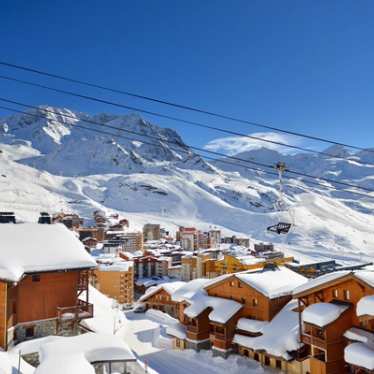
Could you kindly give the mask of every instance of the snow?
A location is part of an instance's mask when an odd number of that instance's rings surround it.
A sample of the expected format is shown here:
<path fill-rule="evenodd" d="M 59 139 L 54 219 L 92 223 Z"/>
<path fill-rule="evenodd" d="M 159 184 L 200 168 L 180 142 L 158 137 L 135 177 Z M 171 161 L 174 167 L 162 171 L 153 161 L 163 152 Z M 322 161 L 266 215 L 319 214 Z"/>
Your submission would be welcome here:
<path fill-rule="evenodd" d="M 374 287 L 374 271 L 371 271 L 359 270 L 354 272 L 355 276 L 359 279 L 363 281 L 369 285 L 373 287 Z"/>
<path fill-rule="evenodd" d="M 161 311 L 151 309 L 146 311 L 145 316 L 150 319 L 156 322 L 158 322 L 166 327 L 166 333 L 172 336 L 173 336 L 177 337 L 181 339 L 185 339 L 186 338 L 186 334 L 185 327 L 176 319 Z"/>
<path fill-rule="evenodd" d="M 374 349 L 374 333 L 359 328 L 353 327 L 352 327 L 344 333 L 344 337 L 352 341 L 356 341 L 359 342 L 364 343 Z"/>
<path fill-rule="evenodd" d="M 297 295 L 308 291 L 323 285 L 326 283 L 334 281 L 353 273 L 350 271 L 338 271 L 332 273 L 326 274 L 310 280 L 304 284 L 298 287 L 293 291 L 293 295 Z"/>
<path fill-rule="evenodd" d="M 128 272 L 133 266 L 133 261 L 126 261 L 118 257 L 114 254 L 101 254 L 98 256 L 93 256 L 96 261 L 98 270 L 103 271 L 124 272 Z"/>
<path fill-rule="evenodd" d="M 294 179 L 285 180 L 284 192 L 286 203 L 296 223 L 285 240 L 266 231 L 266 227 L 290 216 L 289 212 L 274 212 L 274 203 L 278 197 L 278 181 L 260 172 L 250 171 L 242 167 L 215 162 L 213 166 L 203 161 L 190 149 L 184 146 L 182 139 L 175 132 L 149 123 L 136 116 L 108 115 L 90 116 L 72 112 L 66 109 L 51 108 L 57 115 L 48 115 L 48 119 L 24 116 L 16 116 L 0 119 L 0 127 L 8 127 L 9 131 L 0 135 L 1 150 L 0 201 L 3 210 L 15 210 L 18 219 L 35 222 L 40 211 L 66 211 L 75 212 L 89 219 L 95 209 L 131 217 L 132 229 L 139 230 L 146 222 L 158 222 L 170 232 L 175 232 L 179 225 L 196 227 L 207 231 L 211 225 L 221 229 L 224 236 L 228 235 L 247 236 L 253 241 L 274 242 L 281 250 L 292 252 L 297 260 L 307 257 L 315 260 L 332 258 L 347 263 L 373 260 L 374 234 L 370 228 L 374 226 L 374 218 L 371 213 L 374 207 L 371 199 L 360 197 L 348 190 L 332 191 L 320 187 L 308 186 L 301 181 Z M 357 184 L 369 188 L 374 186 L 374 166 L 367 164 L 358 164 L 357 160 L 374 162 L 369 152 L 359 152 L 345 160 L 299 153 L 285 156 L 273 151 L 258 149 L 242 155 L 243 158 L 268 160 L 273 163 L 281 158 L 292 168 Z M 74 126 L 82 118 L 91 118 L 131 129 L 149 135 L 180 142 L 181 146 L 174 150 L 165 142 L 159 142 L 159 148 L 144 144 L 144 137 L 136 136 L 132 140 L 116 139 L 79 129 Z M 62 113 L 69 113 L 72 117 L 69 121 Z"/>
<path fill-rule="evenodd" d="M 320 327 L 324 327 L 329 324 L 337 320 L 343 312 L 347 310 L 350 306 L 339 304 L 328 303 L 320 302 L 322 303 L 317 303 L 310 305 L 304 309 L 302 313 L 302 317 L 303 321 Z"/>
<path fill-rule="evenodd" d="M 94 306 L 94 317 L 92 318 L 82 320 L 80 324 L 91 331 L 99 333 L 113 334 L 113 333 L 124 325 L 125 321 L 124 315 L 115 307 L 116 305 L 115 301 L 102 294 L 102 293 L 95 288 L 89 284 L 89 300 Z M 79 297 L 83 300 L 85 300 L 85 292 Z"/>
<path fill-rule="evenodd" d="M 208 316 L 211 321 L 219 323 L 225 323 L 242 308 L 242 304 L 235 301 L 222 298 L 209 296 L 206 293 L 202 292 L 196 294 L 188 300 L 189 306 L 184 309 L 184 314 L 190 318 L 194 318 L 201 314 L 204 310 L 208 308 L 212 308 L 212 310 Z"/>
<path fill-rule="evenodd" d="M 374 350 L 361 342 L 356 342 L 358 343 L 353 343 L 347 346 L 344 351 L 344 358 L 346 362 L 360 367 L 363 367 L 369 370 L 374 370 Z"/>
<path fill-rule="evenodd" d="M 186 283 L 172 294 L 172 300 L 178 302 L 189 300 L 194 297 L 197 293 L 200 293 L 205 286 L 212 281 L 209 279 L 201 278 L 197 278 Z"/>
<path fill-rule="evenodd" d="M 150 367 L 161 374 L 188 374 L 193 373 L 216 374 L 240 374 L 244 372 L 250 374 L 276 373 L 278 371 L 262 368 L 258 362 L 233 354 L 226 359 L 219 357 L 213 357 L 212 351 L 206 351 L 202 350 L 198 352 L 190 350 L 177 350 L 171 349 L 171 338 L 166 334 L 167 326 L 163 324 L 159 318 L 147 313 L 143 314 L 135 314 L 131 312 L 126 312 L 127 324 L 122 330 L 123 338 L 135 352 L 142 361 L 147 363 Z"/>
<path fill-rule="evenodd" d="M 278 357 L 282 357 L 287 360 L 291 358 L 288 352 L 296 350 L 302 345 L 299 342 L 299 332 L 298 313 L 293 311 L 297 306 L 296 300 L 292 300 L 282 308 L 282 309 L 262 330 L 262 335 L 258 337 L 250 337 L 238 334 L 234 336 L 234 342 L 242 346 L 256 350 L 264 350 L 270 354 Z"/>
<path fill-rule="evenodd" d="M 138 301 L 143 302 L 153 295 L 157 293 L 162 290 L 163 290 L 167 293 L 172 296 L 174 292 L 175 292 L 180 288 L 185 285 L 185 282 L 181 281 L 174 281 L 176 282 L 171 282 L 163 283 L 153 287 L 151 287 L 147 290 L 145 294 L 140 297 Z"/>
<path fill-rule="evenodd" d="M 303 276 L 283 266 L 280 266 L 274 270 L 266 269 L 259 271 L 244 273 L 239 273 L 235 274 L 235 277 L 257 290 L 257 291 L 270 298 L 275 298 L 290 294 L 297 287 L 306 283 L 307 279 Z"/>
<path fill-rule="evenodd" d="M 260 333 L 269 323 L 268 321 L 264 321 L 256 320 L 248 318 L 240 318 L 237 323 L 237 327 L 236 328 L 240 330 L 249 332 L 254 333 Z"/>
<path fill-rule="evenodd" d="M 61 224 L 43 224 L 26 223 L 22 224 L 0 224 L 0 246 L 3 250 L 0 253 L 0 279 L 11 281 L 19 281 L 24 273 L 58 270 L 88 268 L 96 267 L 96 263 L 86 251 L 82 243 L 78 240 L 74 234 Z"/>
<path fill-rule="evenodd" d="M 360 299 L 357 304 L 356 311 L 357 316 L 363 316 L 365 315 L 374 316 L 374 295 L 368 295 L 370 296 L 365 296 Z"/>
<path fill-rule="evenodd" d="M 120 338 L 113 335 L 105 334 L 89 333 L 72 337 L 55 337 L 48 342 L 40 345 L 39 355 L 40 365 L 35 369 L 35 374 L 48 374 L 52 373 L 59 374 L 63 374 L 67 373 L 74 374 L 94 374 L 95 370 L 90 363 L 95 362 L 120 361 L 135 361 L 135 357 L 129 348 Z"/>

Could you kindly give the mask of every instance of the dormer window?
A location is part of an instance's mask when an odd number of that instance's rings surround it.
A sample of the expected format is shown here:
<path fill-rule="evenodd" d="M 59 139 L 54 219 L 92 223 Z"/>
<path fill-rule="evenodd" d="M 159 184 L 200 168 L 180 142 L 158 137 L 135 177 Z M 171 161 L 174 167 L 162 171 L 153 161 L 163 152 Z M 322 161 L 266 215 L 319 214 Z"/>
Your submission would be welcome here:
<path fill-rule="evenodd" d="M 32 275 L 32 282 L 40 282 L 40 276 L 39 274 L 36 274 Z"/>
<path fill-rule="evenodd" d="M 332 294 L 333 298 L 338 298 L 339 296 L 339 290 L 337 289 L 333 289 Z"/>
<path fill-rule="evenodd" d="M 350 300 L 350 291 L 348 290 L 344 290 L 343 295 L 344 293 L 344 300 Z"/>

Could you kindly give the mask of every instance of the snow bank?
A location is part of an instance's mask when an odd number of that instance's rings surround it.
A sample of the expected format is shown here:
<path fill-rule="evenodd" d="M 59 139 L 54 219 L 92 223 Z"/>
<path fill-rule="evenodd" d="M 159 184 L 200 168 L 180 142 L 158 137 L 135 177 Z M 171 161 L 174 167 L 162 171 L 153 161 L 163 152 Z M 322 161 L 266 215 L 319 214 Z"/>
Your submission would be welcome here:
<path fill-rule="evenodd" d="M 331 303 L 326 303 L 320 302 L 322 303 L 316 303 L 308 306 L 302 313 L 302 317 L 303 321 L 320 327 L 323 327 L 337 320 L 342 313 L 350 307 L 346 305 L 335 304 Z"/>
<path fill-rule="evenodd" d="M 283 266 L 281 266 L 273 270 L 267 269 L 245 273 L 239 273 L 235 274 L 235 277 L 257 290 L 257 291 L 270 298 L 275 298 L 290 294 L 297 287 L 301 286 L 307 282 L 307 278 Z"/>
<path fill-rule="evenodd" d="M 371 296 L 366 296 L 360 299 L 358 303 L 357 302 L 356 312 L 357 316 L 361 316 L 368 315 L 374 316 L 374 295 L 369 295 Z"/>
<path fill-rule="evenodd" d="M 75 235 L 62 224 L 46 224 L 27 223 L 23 224 L 0 224 L 0 246 L 2 249 L 0 252 L 0 279 L 11 281 L 19 281 L 24 273 L 33 272 L 58 270 L 88 268 L 96 267 L 96 263 L 86 251 L 82 243 L 77 239 Z"/>
<path fill-rule="evenodd" d="M 270 323 L 267 321 L 261 321 L 248 318 L 240 318 L 238 321 L 237 325 L 237 329 L 244 331 L 255 333 L 259 333 Z"/>
<path fill-rule="evenodd" d="M 186 334 L 185 327 L 176 319 L 165 313 L 161 311 L 150 309 L 145 314 L 146 317 L 154 321 L 159 323 L 165 327 L 167 334 L 174 336 L 180 339 L 186 339 Z"/>
<path fill-rule="evenodd" d="M 89 298 L 90 302 L 94 305 L 94 318 L 85 319 L 81 321 L 81 325 L 92 331 L 99 333 L 103 333 L 112 334 L 122 326 L 123 326 L 126 320 L 125 315 L 115 308 L 116 303 L 115 300 L 111 299 L 104 295 L 93 286 L 89 285 Z M 85 292 L 79 297 L 83 300 L 85 300 Z"/>
<path fill-rule="evenodd" d="M 128 347 L 120 338 L 113 335 L 105 334 L 89 333 L 72 337 L 54 337 L 54 340 L 40 346 L 39 354 L 40 364 L 35 370 L 35 374 L 48 374 L 52 373 L 57 374 L 94 374 L 95 370 L 90 363 L 96 362 L 119 361 L 135 361 L 136 358 Z"/>
<path fill-rule="evenodd" d="M 282 308 L 282 309 L 262 330 L 262 335 L 258 337 L 249 337 L 239 334 L 235 334 L 233 342 L 245 347 L 257 350 L 264 350 L 268 353 L 277 357 L 282 357 L 287 360 L 291 359 L 291 358 L 288 352 L 296 350 L 303 344 L 299 342 L 299 332 L 298 313 L 293 311 L 297 306 L 297 300 L 292 300 Z"/>
<path fill-rule="evenodd" d="M 347 346 L 344 351 L 344 358 L 347 363 L 361 367 L 363 367 L 369 370 L 374 370 L 374 349 L 372 349 L 366 345 L 360 342 L 356 342 L 358 343 L 353 343 Z"/>

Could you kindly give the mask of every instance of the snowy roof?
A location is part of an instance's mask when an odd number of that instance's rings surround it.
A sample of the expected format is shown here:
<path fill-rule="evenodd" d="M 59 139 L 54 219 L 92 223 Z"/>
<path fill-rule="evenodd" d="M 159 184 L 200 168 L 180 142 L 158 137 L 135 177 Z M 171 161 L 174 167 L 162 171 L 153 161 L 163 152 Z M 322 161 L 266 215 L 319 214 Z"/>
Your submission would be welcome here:
<path fill-rule="evenodd" d="M 337 280 L 346 276 L 352 273 L 351 271 L 336 271 L 338 272 L 329 273 L 310 280 L 306 283 L 296 288 L 293 293 L 295 295 L 308 291 L 323 285 L 330 282 Z"/>
<path fill-rule="evenodd" d="M 374 370 L 374 349 L 360 342 L 356 342 L 358 343 L 353 343 L 347 346 L 344 351 L 344 358 L 347 363 L 361 367 L 363 367 L 369 370 Z"/>
<path fill-rule="evenodd" d="M 220 323 L 225 323 L 237 312 L 242 308 L 241 304 L 235 301 L 217 297 L 208 296 L 205 291 L 201 291 L 188 300 L 189 306 L 184 310 L 184 314 L 190 318 L 194 318 L 201 314 L 205 310 L 210 307 L 212 310 L 208 316 L 210 321 Z"/>
<path fill-rule="evenodd" d="M 374 333 L 358 328 L 354 327 L 353 327 L 349 329 L 344 333 L 344 337 L 352 341 L 356 341 L 359 342 L 364 343 L 370 346 L 374 349 Z"/>
<path fill-rule="evenodd" d="M 182 287 L 181 287 L 173 293 L 172 298 L 173 301 L 180 302 L 187 300 L 188 300 L 194 297 L 196 293 L 201 292 L 204 287 L 211 281 L 210 279 L 198 278 L 185 283 Z"/>
<path fill-rule="evenodd" d="M 47 224 L 26 223 L 22 224 L 0 224 L 0 246 L 2 250 L 0 252 L 0 279 L 11 281 L 18 281 L 24 273 L 85 268 L 91 268 L 96 266 L 95 262 L 75 235 L 62 224 Z"/>
<path fill-rule="evenodd" d="M 167 334 L 177 337 L 181 339 L 186 339 L 186 330 L 184 326 L 178 320 L 163 312 L 158 310 L 148 309 L 145 314 L 147 318 L 151 320 L 159 323 L 165 326 Z"/>
<path fill-rule="evenodd" d="M 240 318 L 238 321 L 236 328 L 240 330 L 255 333 L 259 333 L 267 326 L 269 322 L 268 321 L 264 321 L 256 320 L 248 318 Z"/>
<path fill-rule="evenodd" d="M 297 287 L 306 283 L 307 282 L 307 278 L 283 266 L 281 266 L 273 270 L 267 269 L 259 271 L 244 273 L 240 273 L 234 274 L 238 279 L 247 284 L 269 298 L 275 298 L 290 294 Z"/>
<path fill-rule="evenodd" d="M 54 337 L 55 339 L 42 345 L 39 352 L 40 364 L 35 370 L 35 374 L 48 374 L 52 373 L 57 374 L 95 374 L 95 369 L 90 363 L 98 362 L 119 361 L 135 361 L 136 359 L 131 351 L 121 338 L 113 335 L 105 334 L 89 333 L 71 337 Z"/>
<path fill-rule="evenodd" d="M 322 303 L 317 303 L 310 305 L 304 309 L 302 313 L 302 317 L 303 321 L 320 327 L 323 327 L 337 320 L 341 314 L 349 308 L 349 306 L 340 304 L 328 303 L 320 302 Z"/>
<path fill-rule="evenodd" d="M 172 296 L 174 292 L 175 292 L 181 287 L 185 285 L 185 282 L 181 281 L 174 281 L 176 282 L 171 282 L 163 283 L 153 287 L 149 288 L 144 295 L 141 296 L 138 301 L 143 302 L 158 292 L 162 290 L 163 290 Z"/>
<path fill-rule="evenodd" d="M 133 267 L 133 261 L 127 261 L 121 258 L 114 254 L 101 254 L 98 256 L 93 257 L 96 259 L 98 266 L 97 265 L 98 270 L 103 271 L 127 272 L 128 271 Z"/>
<path fill-rule="evenodd" d="M 374 316 L 374 295 L 369 295 L 371 296 L 365 296 L 359 300 L 357 304 L 356 311 L 357 316 L 361 316 L 368 315 Z"/>
<path fill-rule="evenodd" d="M 374 287 L 374 271 L 360 270 L 354 272 L 355 276 L 359 279 L 371 286 Z"/>
<path fill-rule="evenodd" d="M 301 344 L 299 341 L 299 330 L 298 313 L 293 311 L 297 307 L 297 303 L 294 299 L 287 303 L 282 309 L 262 330 L 262 335 L 258 337 L 250 337 L 238 334 L 234 336 L 234 342 L 242 346 L 256 350 L 264 350 L 268 353 L 277 357 L 282 357 L 287 360 L 291 358 L 288 352 L 293 351 L 300 348 Z"/>

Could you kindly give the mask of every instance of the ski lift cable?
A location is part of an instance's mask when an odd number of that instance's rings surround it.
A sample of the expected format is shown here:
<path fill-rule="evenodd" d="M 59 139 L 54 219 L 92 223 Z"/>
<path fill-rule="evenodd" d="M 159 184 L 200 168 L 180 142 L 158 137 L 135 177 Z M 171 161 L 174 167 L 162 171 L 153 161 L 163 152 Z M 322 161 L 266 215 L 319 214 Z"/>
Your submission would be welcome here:
<path fill-rule="evenodd" d="M 354 145 L 336 141 L 321 137 L 294 131 L 292 131 L 269 125 L 262 123 L 251 121 L 217 112 L 210 111 L 205 109 L 183 104 L 172 102 L 161 98 L 157 98 L 144 95 L 119 89 L 113 88 L 96 83 L 73 78 L 45 71 L 45 70 L 35 68 L 28 66 L 16 64 L 4 61 L 0 61 L 0 65 L 19 70 L 21 70 L 48 77 L 57 79 L 93 88 L 96 88 L 110 92 L 148 101 L 173 107 L 185 110 L 199 113 L 214 117 L 252 126 L 271 130 L 312 140 L 346 147 L 358 150 L 365 150 L 369 152 L 374 152 L 374 150 L 368 149 Z"/>
<path fill-rule="evenodd" d="M 164 143 L 169 143 L 181 146 L 189 147 L 190 149 L 215 155 L 233 160 L 256 165 L 262 167 L 274 169 L 274 165 L 267 164 L 257 161 L 251 160 L 247 160 L 234 156 L 229 156 L 223 153 L 209 150 L 202 148 L 173 141 L 154 136 L 148 134 L 144 134 L 134 131 L 110 125 L 106 123 L 85 119 L 80 119 L 80 121 L 85 122 L 103 127 L 110 128 L 115 130 L 134 134 L 143 137 L 151 138 Z M 324 177 L 320 177 L 289 169 L 287 169 L 286 172 L 293 174 L 314 179 L 344 186 L 354 188 L 368 192 L 374 192 L 374 190 L 353 184 Z M 18 105 L 49 113 L 55 114 L 66 118 L 77 119 L 75 116 L 72 116 L 65 113 L 59 113 L 46 109 L 12 100 L 4 98 L 0 98 L 0 101 L 2 101 Z M 217 162 L 223 162 L 220 158 Z"/>

